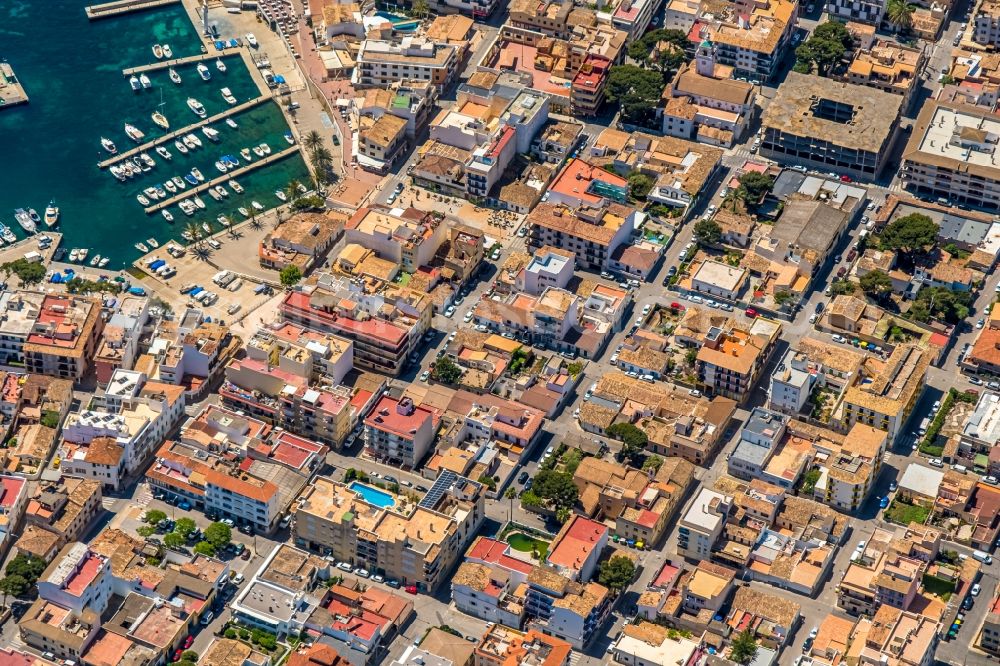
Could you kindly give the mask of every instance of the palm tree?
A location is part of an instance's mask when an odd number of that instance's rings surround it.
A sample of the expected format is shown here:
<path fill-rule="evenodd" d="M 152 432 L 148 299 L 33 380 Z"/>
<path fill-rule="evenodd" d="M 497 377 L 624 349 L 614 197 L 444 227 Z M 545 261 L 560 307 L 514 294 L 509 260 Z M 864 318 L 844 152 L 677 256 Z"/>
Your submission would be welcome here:
<path fill-rule="evenodd" d="M 320 146 L 312 152 L 311 162 L 317 177 L 322 183 L 327 183 L 327 174 L 333 161 L 332 153 L 324 146 Z"/>
<path fill-rule="evenodd" d="M 907 3 L 906 0 L 889 0 L 886 9 L 886 20 L 893 25 L 899 30 L 904 32 L 912 26 L 914 9 L 914 5 Z"/>
<path fill-rule="evenodd" d="M 725 199 L 724 202 L 731 202 L 733 213 L 738 213 L 738 207 L 741 202 L 745 202 L 747 194 L 745 187 L 740 186 L 730 190 Z"/>
<path fill-rule="evenodd" d="M 191 236 L 191 243 L 194 243 L 200 239 L 202 234 L 202 229 L 196 222 L 192 221 L 186 224 L 184 231 Z"/>
<path fill-rule="evenodd" d="M 301 196 L 299 189 L 301 183 L 296 179 L 292 179 L 288 184 L 286 188 L 287 197 L 290 205 L 294 204 Z"/>
<path fill-rule="evenodd" d="M 313 152 L 323 145 L 323 139 L 321 134 L 315 130 L 311 130 L 301 137 L 301 143 L 308 151 Z"/>
<path fill-rule="evenodd" d="M 517 495 L 517 491 L 513 487 L 509 487 L 505 493 L 505 497 L 510 501 L 510 507 L 509 520 L 513 520 L 513 501 Z"/>

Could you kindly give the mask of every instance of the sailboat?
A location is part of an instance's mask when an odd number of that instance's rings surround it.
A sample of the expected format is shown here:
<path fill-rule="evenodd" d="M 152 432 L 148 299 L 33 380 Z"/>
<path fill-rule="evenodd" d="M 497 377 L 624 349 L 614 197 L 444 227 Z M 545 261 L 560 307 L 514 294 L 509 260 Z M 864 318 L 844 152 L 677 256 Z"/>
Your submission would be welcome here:
<path fill-rule="evenodd" d="M 161 91 L 161 101 L 156 110 L 151 116 L 154 123 L 163 129 L 169 129 L 169 122 L 168 120 L 161 110 L 164 104 L 162 93 L 162 88 Z"/>

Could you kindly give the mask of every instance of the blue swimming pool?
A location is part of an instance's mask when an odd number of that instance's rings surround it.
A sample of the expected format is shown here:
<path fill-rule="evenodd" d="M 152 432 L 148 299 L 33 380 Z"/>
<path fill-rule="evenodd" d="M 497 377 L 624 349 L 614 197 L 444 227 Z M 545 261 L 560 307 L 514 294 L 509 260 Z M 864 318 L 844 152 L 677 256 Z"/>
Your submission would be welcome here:
<path fill-rule="evenodd" d="M 389 20 L 393 25 L 393 29 L 398 32 L 414 32 L 419 26 L 420 22 L 408 17 L 394 14 L 381 10 L 376 12 L 376 16 Z"/>
<path fill-rule="evenodd" d="M 386 492 L 359 482 L 355 481 L 347 486 L 355 492 L 361 495 L 365 501 L 375 506 L 382 508 L 388 508 L 394 506 L 395 501 L 392 495 Z"/>

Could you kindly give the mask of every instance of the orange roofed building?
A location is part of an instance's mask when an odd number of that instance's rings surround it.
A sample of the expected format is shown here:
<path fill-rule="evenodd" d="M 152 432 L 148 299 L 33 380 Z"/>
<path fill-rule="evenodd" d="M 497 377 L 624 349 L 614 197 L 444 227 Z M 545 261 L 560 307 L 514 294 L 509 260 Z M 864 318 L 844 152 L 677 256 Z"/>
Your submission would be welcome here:
<path fill-rule="evenodd" d="M 565 524 L 553 541 L 546 558 L 546 563 L 573 580 L 582 581 L 590 580 L 603 550 L 607 543 L 609 529 L 604 524 L 574 513 L 572 518 Z"/>
<path fill-rule="evenodd" d="M 100 317 L 100 307 L 95 300 L 81 297 L 53 295 L 44 296 L 37 318 L 24 344 L 24 360 L 27 371 L 70 379 L 79 380 L 85 373 L 95 353 L 97 343 L 103 329 L 103 321 Z"/>
<path fill-rule="evenodd" d="M 495 624 L 490 627 L 477 646 L 474 654 L 476 666 L 564 666 L 568 664 L 572 646 L 567 642 L 553 636 L 546 635 L 533 628 L 525 633 Z"/>

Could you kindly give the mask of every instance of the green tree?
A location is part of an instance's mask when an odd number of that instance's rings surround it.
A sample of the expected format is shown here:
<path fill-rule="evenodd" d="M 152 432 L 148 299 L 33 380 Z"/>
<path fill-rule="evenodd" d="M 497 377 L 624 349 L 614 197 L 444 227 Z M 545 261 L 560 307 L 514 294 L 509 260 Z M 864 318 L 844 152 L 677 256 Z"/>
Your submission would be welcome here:
<path fill-rule="evenodd" d="M 488 474 L 483 474 L 479 477 L 478 481 L 489 488 L 491 490 L 495 490 L 496 486 L 496 482 L 492 476 Z"/>
<path fill-rule="evenodd" d="M 187 223 L 183 231 L 190 239 L 190 242 L 194 243 L 201 239 L 203 235 L 203 230 L 197 223 L 192 221 Z"/>
<path fill-rule="evenodd" d="M 292 178 L 286 187 L 285 191 L 289 202 L 293 203 L 299 199 L 302 195 L 299 188 L 301 184 L 299 180 Z"/>
<path fill-rule="evenodd" d="M 814 66 L 820 75 L 825 76 L 839 63 L 845 54 L 853 46 L 853 38 L 844 24 L 837 21 L 831 20 L 816 27 L 812 35 L 796 49 L 796 63 L 793 69 L 802 73 L 811 73 Z"/>
<path fill-rule="evenodd" d="M 722 241 L 722 229 L 713 219 L 703 219 L 695 224 L 693 231 L 694 238 L 699 245 L 703 246 L 716 246 Z"/>
<path fill-rule="evenodd" d="M 31 589 L 31 584 L 22 575 L 12 574 L 0 579 L 0 591 L 3 595 L 3 607 L 7 608 L 7 596 L 20 597 L 27 593 Z"/>
<path fill-rule="evenodd" d="M 195 521 L 190 518 L 182 517 L 176 521 L 174 531 L 186 538 L 197 529 Z"/>
<path fill-rule="evenodd" d="M 167 516 L 165 512 L 155 509 L 151 509 L 145 513 L 142 520 L 147 524 L 156 525 L 167 518 Z"/>
<path fill-rule="evenodd" d="M 889 250 L 897 250 L 907 253 L 921 251 L 935 242 L 939 229 L 938 225 L 928 216 L 918 213 L 913 213 L 895 219 L 884 228 L 880 236 L 882 248 Z"/>
<path fill-rule="evenodd" d="M 225 548 L 231 541 L 232 533 L 230 527 L 220 522 L 214 522 L 204 530 L 205 540 L 213 545 L 217 549 Z"/>
<path fill-rule="evenodd" d="M 644 200 L 655 184 L 653 178 L 648 175 L 638 171 L 634 171 L 627 176 L 630 194 L 634 199 Z"/>
<path fill-rule="evenodd" d="M 47 565 L 45 560 L 36 556 L 20 553 L 9 561 L 5 569 L 6 576 L 19 575 L 28 581 L 29 585 L 33 585 L 44 571 Z"/>
<path fill-rule="evenodd" d="M 838 279 L 832 282 L 830 286 L 831 290 L 831 294 L 836 295 L 853 294 L 855 291 L 855 285 L 850 280 Z"/>
<path fill-rule="evenodd" d="M 601 562 L 599 571 L 598 580 L 600 583 L 614 592 L 619 592 L 628 586 L 631 582 L 635 574 L 635 564 L 628 557 L 617 555 Z"/>
<path fill-rule="evenodd" d="M 570 509 L 575 505 L 579 497 L 579 492 L 571 474 L 556 471 L 549 469 L 542 469 L 536 473 L 532 489 L 539 497 L 550 501 L 556 506 Z"/>
<path fill-rule="evenodd" d="M 196 663 L 198 661 L 199 657 L 198 653 L 192 650 L 186 650 L 182 653 L 181 658 L 183 660 L 188 660 Z"/>
<path fill-rule="evenodd" d="M 642 471 L 648 471 L 657 472 L 664 461 L 659 455 L 653 454 L 646 459 L 642 466 Z"/>
<path fill-rule="evenodd" d="M 684 31 L 669 29 L 651 30 L 640 38 L 629 43 L 628 50 L 628 56 L 644 65 L 660 70 L 665 73 L 675 71 L 688 60 L 686 48 L 688 44 L 687 35 Z"/>
<path fill-rule="evenodd" d="M 543 504 L 542 499 L 532 490 L 526 490 L 521 494 L 520 499 L 522 506 L 526 508 L 540 508 Z"/>
<path fill-rule="evenodd" d="M 509 516 L 512 517 L 513 515 L 513 502 L 517 495 L 517 490 L 513 487 L 508 487 L 504 494 L 504 497 L 509 500 L 509 507 L 510 511 Z"/>
<path fill-rule="evenodd" d="M 664 88 L 664 79 L 662 73 L 627 64 L 610 67 L 608 75 L 607 96 L 609 101 L 620 103 L 625 121 L 641 125 L 651 122 Z"/>
<path fill-rule="evenodd" d="M 412 7 L 412 14 L 421 19 L 426 17 L 429 13 L 430 9 L 427 0 L 413 0 L 411 7 Z"/>
<path fill-rule="evenodd" d="M 774 302 L 780 307 L 782 307 L 794 298 L 794 296 L 791 292 L 782 289 L 774 292 L 773 297 Z"/>
<path fill-rule="evenodd" d="M 648 441 L 646 433 L 631 423 L 627 422 L 622 422 L 611 425 L 605 431 L 608 437 L 622 441 L 623 444 L 621 452 L 622 457 L 633 461 L 639 458 L 642 454 Z"/>
<path fill-rule="evenodd" d="M 885 15 L 886 21 L 902 32 L 908 31 L 912 25 L 915 6 L 906 2 L 905 0 L 889 0 L 886 6 L 886 11 Z"/>
<path fill-rule="evenodd" d="M 892 280 L 885 272 L 876 269 L 868 272 L 859 279 L 859 284 L 864 293 L 871 297 L 878 299 L 883 297 L 892 291 Z"/>
<path fill-rule="evenodd" d="M 755 171 L 750 171 L 743 174 L 739 177 L 740 186 L 747 192 L 747 200 L 754 203 L 758 202 L 771 191 L 774 181 L 772 177 Z"/>
<path fill-rule="evenodd" d="M 302 273 L 298 266 L 290 264 L 282 268 L 279 274 L 279 278 L 282 285 L 286 287 L 291 287 L 298 283 L 302 278 Z"/>
<path fill-rule="evenodd" d="M 186 540 L 185 537 L 180 534 L 175 532 L 167 533 L 163 538 L 163 542 L 166 547 L 173 549 L 177 549 L 183 546 Z"/>
<path fill-rule="evenodd" d="M 938 319 L 955 325 L 969 316 L 971 303 L 971 293 L 964 291 L 956 291 L 943 287 L 924 286 L 920 291 L 910 307 L 909 316 L 918 321 L 926 322 L 932 319 Z"/>
<path fill-rule="evenodd" d="M 238 632 L 233 628 L 231 627 L 226 629 L 224 634 L 227 639 L 236 639 L 238 636 Z"/>
<path fill-rule="evenodd" d="M 193 549 L 195 553 L 205 556 L 214 557 L 216 553 L 216 549 L 209 541 L 203 541 L 196 543 Z"/>
<path fill-rule="evenodd" d="M 744 631 L 736 635 L 731 644 L 730 659 L 739 664 L 749 664 L 757 654 L 758 646 L 753 634 L 749 631 Z"/>
<path fill-rule="evenodd" d="M 0 270 L 7 274 L 13 273 L 17 275 L 21 282 L 25 285 L 31 285 L 39 283 L 43 280 L 46 274 L 46 269 L 43 263 L 30 261 L 23 258 L 19 258 L 11 262 L 6 263 L 0 266 Z"/>
<path fill-rule="evenodd" d="M 308 152 L 313 153 L 315 150 L 323 145 L 323 136 L 316 130 L 311 130 L 301 136 L 301 142 L 303 146 Z"/>
<path fill-rule="evenodd" d="M 138 535 L 144 538 L 147 538 L 151 536 L 156 532 L 155 528 L 149 525 L 143 525 L 136 528 L 136 531 Z"/>
<path fill-rule="evenodd" d="M 43 410 L 40 420 L 40 424 L 46 427 L 54 429 L 58 427 L 60 420 L 59 412 L 54 410 Z"/>
<path fill-rule="evenodd" d="M 443 356 L 437 359 L 432 367 L 432 375 L 439 381 L 446 384 L 454 384 L 458 382 L 463 373 L 462 367 L 456 364 L 447 356 Z"/>

